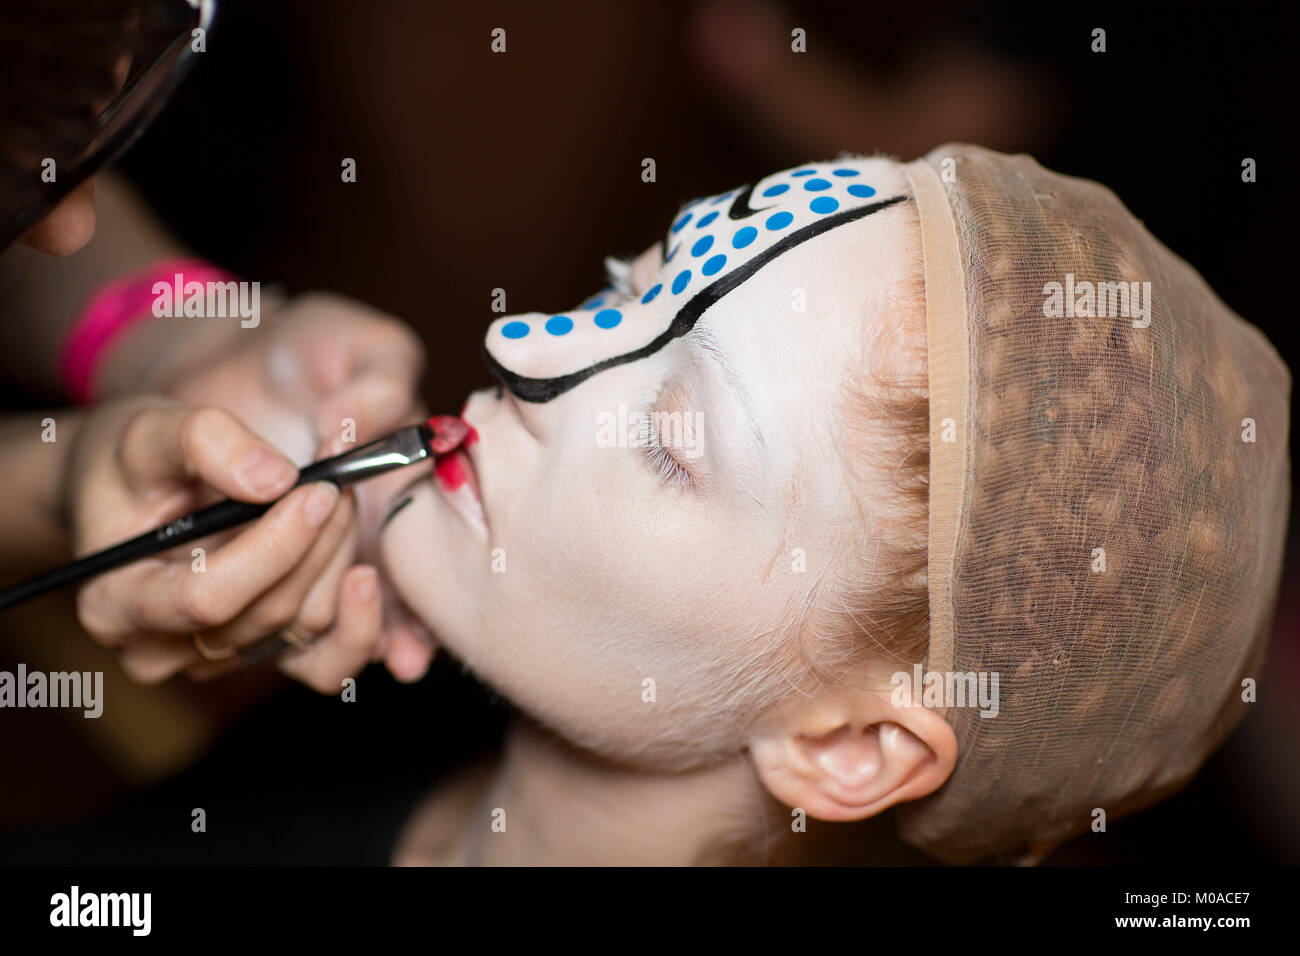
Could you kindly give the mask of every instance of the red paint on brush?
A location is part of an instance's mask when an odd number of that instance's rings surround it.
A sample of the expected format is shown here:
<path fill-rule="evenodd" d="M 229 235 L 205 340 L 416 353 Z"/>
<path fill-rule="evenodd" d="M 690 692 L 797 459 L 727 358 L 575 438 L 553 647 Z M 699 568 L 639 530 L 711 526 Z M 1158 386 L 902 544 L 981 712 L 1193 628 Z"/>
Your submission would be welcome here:
<path fill-rule="evenodd" d="M 436 456 L 445 456 L 465 443 L 467 436 L 473 433 L 473 429 L 459 417 L 447 415 L 433 416 L 428 421 L 428 425 L 434 431 L 434 436 L 430 443 L 430 448 Z"/>

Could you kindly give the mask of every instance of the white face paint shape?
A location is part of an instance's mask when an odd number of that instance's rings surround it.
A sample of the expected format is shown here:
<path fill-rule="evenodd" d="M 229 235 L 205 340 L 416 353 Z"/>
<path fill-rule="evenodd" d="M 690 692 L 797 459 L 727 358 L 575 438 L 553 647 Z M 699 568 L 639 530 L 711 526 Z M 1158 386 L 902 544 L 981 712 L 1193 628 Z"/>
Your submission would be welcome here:
<path fill-rule="evenodd" d="M 599 752 L 650 766 L 709 758 L 737 747 L 754 708 L 787 689 L 776 648 L 792 608 L 804 607 L 860 522 L 845 471 L 839 418 L 845 377 L 856 373 L 873 326 L 893 319 L 894 291 L 914 276 L 920 241 L 906 178 L 897 164 L 880 158 L 813 164 L 766 177 L 750 188 L 696 201 L 681 210 L 666 235 L 635 260 L 625 294 L 600 293 L 548 331 L 549 312 L 503 317 L 487 330 L 485 350 L 509 388 L 473 392 L 462 416 L 481 436 L 466 452 L 481 499 L 484 522 L 471 522 L 446 491 L 429 479 L 407 489 L 410 501 L 384 528 L 380 541 L 385 571 L 403 601 L 448 650 L 505 698 L 565 737 Z M 703 422 L 693 455 L 667 441 L 657 450 L 689 472 L 689 482 L 669 480 L 645 447 L 607 439 L 603 423 L 646 409 Z M 642 700 L 646 680 L 655 681 L 656 703 Z M 811 207 L 824 197 L 838 203 L 829 213 Z M 527 326 L 527 335 L 509 338 L 511 323 Z M 805 570 L 791 570 L 797 548 Z"/>
<path fill-rule="evenodd" d="M 638 298 L 610 305 L 599 295 L 570 314 L 531 313 L 499 320 L 489 329 L 484 345 L 485 358 L 494 376 L 519 399 L 531 402 L 548 402 L 603 370 L 653 355 L 674 339 L 691 331 L 706 311 L 785 253 L 820 235 L 906 200 L 904 194 L 880 195 L 869 177 L 876 161 L 860 159 L 808 165 L 771 175 L 754 184 L 690 202 L 680 210 L 661 244 L 662 267 L 653 284 Z"/>

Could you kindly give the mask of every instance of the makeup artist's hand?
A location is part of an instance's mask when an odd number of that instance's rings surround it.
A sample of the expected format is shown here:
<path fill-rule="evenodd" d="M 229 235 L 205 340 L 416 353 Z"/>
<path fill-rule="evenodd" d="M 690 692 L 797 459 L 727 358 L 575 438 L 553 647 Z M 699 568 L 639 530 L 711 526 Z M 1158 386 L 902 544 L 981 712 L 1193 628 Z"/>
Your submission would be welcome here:
<path fill-rule="evenodd" d="M 172 367 L 158 370 L 150 386 L 188 403 L 225 407 L 297 461 L 339 453 L 345 438 L 360 444 L 427 417 L 417 391 L 424 364 L 423 346 L 406 325 L 361 303 L 329 293 L 303 294 L 262 318 L 257 327 L 244 329 L 237 323 L 218 323 L 198 332 L 209 339 L 181 349 Z M 386 579 L 380 581 L 385 595 L 383 633 L 375 653 L 398 680 L 415 681 L 426 673 L 436 645 L 426 629 L 393 598 Z M 358 496 L 361 559 L 377 563 L 377 536 L 386 497 L 369 494 Z M 394 474 L 397 485 L 410 478 Z"/>
<path fill-rule="evenodd" d="M 286 652 L 277 659 L 282 671 L 324 693 L 338 693 L 342 679 L 362 670 L 379 640 L 381 608 L 377 571 L 354 563 L 358 526 L 353 497 L 330 484 L 316 483 L 293 490 L 257 521 L 212 539 L 203 539 L 93 578 L 77 592 L 79 621 L 95 641 L 115 650 L 125 671 L 135 680 L 152 684 L 183 670 L 199 676 L 237 666 L 239 658 L 215 665 L 201 657 L 192 638 L 195 632 L 210 650 L 247 646 L 292 624 L 317 638 L 308 648 Z M 75 433 L 63 483 L 64 508 L 75 553 L 80 556 L 141 533 L 221 497 L 264 503 L 284 494 L 298 478 L 296 466 L 227 411 L 213 407 L 186 406 L 164 397 L 143 396 L 106 403 L 88 413 Z"/>

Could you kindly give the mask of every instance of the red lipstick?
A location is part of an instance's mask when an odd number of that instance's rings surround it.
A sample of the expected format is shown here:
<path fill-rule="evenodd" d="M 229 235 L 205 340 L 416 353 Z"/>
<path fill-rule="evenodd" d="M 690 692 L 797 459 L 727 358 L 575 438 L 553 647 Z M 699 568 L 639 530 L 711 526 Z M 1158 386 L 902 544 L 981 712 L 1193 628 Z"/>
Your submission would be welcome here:
<path fill-rule="evenodd" d="M 448 491 L 455 491 L 462 487 L 468 479 L 469 473 L 463 460 L 465 456 L 448 453 L 437 458 L 435 464 L 435 473 L 441 485 Z"/>

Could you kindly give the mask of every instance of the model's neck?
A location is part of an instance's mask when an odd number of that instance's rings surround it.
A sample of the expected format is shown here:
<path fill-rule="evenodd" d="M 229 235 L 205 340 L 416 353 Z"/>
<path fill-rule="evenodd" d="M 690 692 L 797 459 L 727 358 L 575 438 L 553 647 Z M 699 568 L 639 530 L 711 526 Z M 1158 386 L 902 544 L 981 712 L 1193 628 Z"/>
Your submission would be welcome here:
<path fill-rule="evenodd" d="M 507 734 L 502 761 L 490 785 L 482 793 L 469 819 L 462 862 L 472 865 L 690 865 L 719 838 L 757 826 L 764 796 L 748 762 L 741 756 L 706 770 L 667 774 L 634 771 L 604 763 L 522 718 L 515 718 Z"/>

